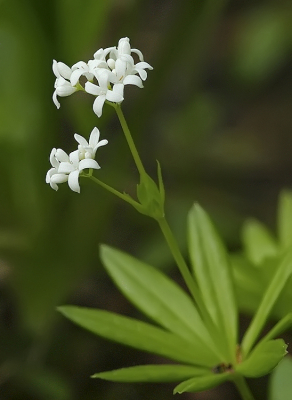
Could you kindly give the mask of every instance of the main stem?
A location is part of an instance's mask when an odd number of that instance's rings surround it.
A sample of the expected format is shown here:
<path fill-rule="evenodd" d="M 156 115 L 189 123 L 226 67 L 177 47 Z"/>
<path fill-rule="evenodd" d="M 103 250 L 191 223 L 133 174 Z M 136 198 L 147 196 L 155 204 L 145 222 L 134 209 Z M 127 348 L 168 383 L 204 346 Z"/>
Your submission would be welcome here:
<path fill-rule="evenodd" d="M 233 380 L 243 400 L 255 400 L 255 399 L 248 386 L 247 385 L 245 378 L 241 375 L 235 375 L 234 379 Z"/>
<path fill-rule="evenodd" d="M 118 116 L 121 125 L 131 152 L 140 175 L 142 175 L 146 173 L 143 165 L 136 147 L 131 135 L 129 128 L 126 121 L 120 105 L 116 104 L 114 107 Z"/>

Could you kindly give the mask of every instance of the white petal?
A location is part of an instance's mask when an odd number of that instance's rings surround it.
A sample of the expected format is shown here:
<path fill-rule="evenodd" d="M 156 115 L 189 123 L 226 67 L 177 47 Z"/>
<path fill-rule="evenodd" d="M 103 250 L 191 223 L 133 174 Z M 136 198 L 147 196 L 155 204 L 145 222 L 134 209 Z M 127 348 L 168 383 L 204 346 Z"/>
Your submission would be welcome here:
<path fill-rule="evenodd" d="M 54 183 L 58 184 L 66 182 L 68 179 L 68 175 L 61 173 L 63 174 L 57 173 L 59 174 L 54 174 L 51 178 L 51 182 Z"/>
<path fill-rule="evenodd" d="M 90 159 L 84 159 L 80 161 L 79 166 L 79 171 L 86 169 L 100 169 L 100 167 L 98 163 L 94 160 L 89 158 Z"/>
<path fill-rule="evenodd" d="M 58 109 L 60 108 L 60 104 L 58 100 L 57 99 L 57 91 L 55 90 L 52 97 L 53 101 L 57 108 Z"/>
<path fill-rule="evenodd" d="M 51 188 L 55 190 L 56 192 L 58 189 L 57 183 L 56 185 L 55 183 L 51 181 L 50 184 Z"/>
<path fill-rule="evenodd" d="M 59 148 L 58 148 L 55 153 L 55 156 L 58 161 L 63 162 L 69 162 L 69 157 L 65 151 Z"/>
<path fill-rule="evenodd" d="M 81 146 L 86 147 L 90 144 L 86 141 L 86 139 L 85 138 L 78 134 L 74 134 L 74 137 L 75 139 Z"/>
<path fill-rule="evenodd" d="M 53 64 L 52 67 L 54 75 L 58 78 L 60 77 L 60 74 L 58 68 L 58 64 L 56 60 L 53 60 Z"/>
<path fill-rule="evenodd" d="M 79 80 L 80 76 L 84 74 L 85 72 L 85 71 L 81 69 L 77 69 L 73 71 L 71 75 L 70 80 L 72 86 L 75 86 Z"/>
<path fill-rule="evenodd" d="M 80 193 L 80 187 L 78 179 L 79 179 L 79 170 L 77 170 L 70 173 L 68 179 L 68 184 L 71 190 L 75 192 Z"/>
<path fill-rule="evenodd" d="M 93 104 L 93 110 L 98 117 L 101 117 L 102 113 L 102 110 L 106 97 L 105 95 L 97 96 Z"/>
<path fill-rule="evenodd" d="M 58 173 L 63 174 L 69 174 L 77 169 L 70 163 L 68 162 L 61 162 L 58 170 Z"/>
<path fill-rule="evenodd" d="M 79 156 L 79 150 L 75 150 L 77 151 L 74 151 L 69 154 L 70 161 L 73 165 L 74 167 L 74 169 L 78 169 L 79 161 L 80 161 Z"/>
<path fill-rule="evenodd" d="M 100 135 L 100 132 L 97 127 L 94 127 L 90 135 L 89 140 L 89 146 L 91 146 L 93 148 L 98 144 Z"/>
<path fill-rule="evenodd" d="M 56 172 L 57 174 L 57 172 L 56 168 L 52 168 L 47 172 L 46 177 L 46 183 L 50 183 L 51 179 L 51 176 L 55 174 Z"/>
<path fill-rule="evenodd" d="M 147 68 L 151 70 L 153 70 L 153 67 L 149 64 L 146 62 L 138 62 L 134 67 L 138 69 L 142 68 L 143 69 Z"/>
<path fill-rule="evenodd" d="M 62 62 L 58 62 L 57 65 L 58 70 L 61 76 L 69 80 L 71 76 L 72 71 L 70 67 L 69 67 L 65 64 Z"/>
<path fill-rule="evenodd" d="M 143 88 L 143 84 L 141 78 L 135 75 L 128 75 L 123 81 L 124 86 L 129 84 L 139 86 L 137 87 Z"/>
<path fill-rule="evenodd" d="M 66 81 L 68 83 L 57 87 L 56 89 L 57 95 L 62 97 L 66 97 L 74 93 L 77 89 L 70 84 L 70 83 Z"/>
<path fill-rule="evenodd" d="M 80 61 L 76 63 L 72 66 L 71 70 L 72 68 L 72 71 L 74 71 L 78 69 L 80 69 L 84 71 L 87 71 L 88 70 L 88 66 L 85 62 L 81 61 Z"/>
<path fill-rule="evenodd" d="M 108 140 L 104 139 L 102 140 L 98 143 L 96 145 L 93 149 L 94 155 L 97 149 L 98 148 L 107 144 L 108 144 Z"/>
<path fill-rule="evenodd" d="M 131 49 L 132 54 L 133 53 L 136 53 L 138 56 L 141 62 L 142 61 L 143 61 L 144 58 L 142 52 L 140 50 L 136 49 Z"/>
<path fill-rule="evenodd" d="M 99 73 L 97 77 L 100 86 L 104 91 L 104 89 L 108 89 L 109 77 L 109 73 L 105 70 L 100 73 Z"/>
<path fill-rule="evenodd" d="M 98 96 L 101 90 L 100 87 L 90 82 L 86 82 L 85 87 L 85 91 L 90 94 L 97 96 Z"/>

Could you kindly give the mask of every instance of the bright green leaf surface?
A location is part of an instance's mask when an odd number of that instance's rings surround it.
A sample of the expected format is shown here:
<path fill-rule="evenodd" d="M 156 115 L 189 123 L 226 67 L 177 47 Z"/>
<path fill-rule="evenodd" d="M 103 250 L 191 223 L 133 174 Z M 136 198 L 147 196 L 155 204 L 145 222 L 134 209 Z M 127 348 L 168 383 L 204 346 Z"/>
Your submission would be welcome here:
<path fill-rule="evenodd" d="M 246 356 L 251 349 L 268 318 L 272 308 L 277 300 L 281 292 L 292 272 L 292 250 L 286 254 L 278 268 L 265 293 L 258 309 L 252 321 L 243 338 L 242 345 L 243 354 Z"/>
<path fill-rule="evenodd" d="M 209 367 L 213 367 L 213 362 L 205 357 L 204 348 L 199 349 L 181 338 L 173 334 L 146 323 L 110 312 L 102 310 L 71 306 L 62 306 L 57 309 L 65 316 L 77 324 L 97 335 L 141 350 L 158 354 L 177 361 Z"/>
<path fill-rule="evenodd" d="M 205 211 L 196 203 L 192 208 L 189 215 L 189 249 L 194 273 L 196 277 L 206 305 L 214 321 L 221 329 L 223 341 L 227 336 L 229 349 L 229 357 L 234 357 L 234 351 L 237 340 L 237 310 L 232 279 L 228 257 L 224 246 Z"/>
<path fill-rule="evenodd" d="M 259 265 L 264 259 L 268 257 L 272 257 L 277 255 L 278 251 L 277 245 L 275 240 L 265 226 L 259 222 L 253 219 L 249 219 L 244 224 L 242 233 L 243 237 L 243 241 L 245 248 L 246 254 L 248 259 L 256 265 Z"/>
<path fill-rule="evenodd" d="M 271 375 L 269 395 L 269 400 L 292 400 L 292 360 L 290 356 L 286 356 L 279 364 L 275 369 Z"/>
<path fill-rule="evenodd" d="M 248 377 L 259 377 L 268 374 L 281 360 L 287 353 L 287 346 L 281 338 L 276 340 L 266 341 L 259 343 L 251 353 L 249 357 L 244 361 L 236 367 L 236 371 Z"/>
<path fill-rule="evenodd" d="M 209 371 L 203 368 L 199 368 L 195 367 L 180 365 L 141 365 L 137 366 L 99 373 L 95 374 L 91 377 L 103 379 L 111 381 L 122 382 L 172 382 L 190 378 L 191 377 L 203 375 L 211 371 Z"/>
<path fill-rule="evenodd" d="M 192 378 L 177 385 L 174 390 L 174 394 L 178 393 L 191 392 L 195 392 L 204 391 L 212 388 L 230 379 L 230 373 L 224 373 L 220 374 L 211 374 L 199 377 Z"/>
<path fill-rule="evenodd" d="M 292 217 L 292 191 L 283 191 L 280 195 L 279 203 L 278 216 L 278 232 L 281 248 L 286 249 L 292 245 L 292 223 L 291 225 Z"/>
<path fill-rule="evenodd" d="M 103 263 L 109 274 L 125 296 L 144 313 L 159 324 L 189 341 L 197 348 L 200 353 L 203 349 L 206 359 L 212 360 L 214 365 L 221 361 L 210 351 L 210 345 L 211 339 L 197 311 L 193 302 L 183 290 L 175 283 L 165 275 L 156 269 L 125 253 L 104 245 L 101 248 L 101 256 Z"/>

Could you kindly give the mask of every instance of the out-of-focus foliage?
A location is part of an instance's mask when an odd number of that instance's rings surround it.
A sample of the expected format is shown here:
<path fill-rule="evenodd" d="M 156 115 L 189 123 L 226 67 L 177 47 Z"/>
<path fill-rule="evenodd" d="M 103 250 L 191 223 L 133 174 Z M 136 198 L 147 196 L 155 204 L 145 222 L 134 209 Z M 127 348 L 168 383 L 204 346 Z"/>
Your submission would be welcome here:
<path fill-rule="evenodd" d="M 270 389 L 269 400 L 290 400 L 292 395 L 292 384 L 291 380 L 292 366 L 292 362 L 291 357 L 287 356 L 282 360 L 274 371 L 271 377 L 270 385 Z"/>
<path fill-rule="evenodd" d="M 262 224 L 254 219 L 247 220 L 243 226 L 242 234 L 243 244 L 243 254 L 235 255 L 233 259 L 234 275 L 237 282 L 237 291 L 241 309 L 252 314 L 256 310 L 265 290 L 278 268 L 280 260 L 286 256 L 292 245 L 292 228 L 291 224 L 292 218 L 292 192 L 283 191 L 280 196 L 278 210 L 278 219 L 277 223 L 278 231 L 278 239 L 274 238 L 271 232 Z M 278 319 L 284 317 L 287 313 L 292 312 L 292 306 L 291 281 L 287 281 L 283 292 L 273 311 L 274 316 Z"/>
<path fill-rule="evenodd" d="M 53 58 L 71 65 L 80 60 L 88 60 L 98 48 L 117 44 L 119 37 L 128 36 L 133 46 L 142 50 L 146 59 L 154 68 L 143 90 L 126 88 L 124 111 L 148 171 L 156 176 L 156 158 L 160 161 L 166 185 L 166 209 L 182 248 L 186 248 L 184 233 L 187 212 L 194 200 L 199 200 L 211 213 L 230 248 L 234 250 L 240 246 L 239 227 L 248 215 L 258 218 L 270 227 L 274 222 L 276 200 L 281 187 L 291 187 L 292 157 L 291 123 L 292 89 L 291 59 L 292 37 L 291 25 L 292 7 L 289 0 L 198 0 L 194 1 L 116 0 L 55 0 L 43 3 L 36 0 L 1 0 L 0 5 L 0 165 L 1 169 L 0 250 L 0 398 L 12 400 L 73 399 L 148 399 L 154 397 L 162 399 L 172 396 L 169 386 L 140 386 L 104 384 L 87 378 L 94 372 L 128 364 L 153 363 L 157 360 L 143 354 L 138 362 L 136 352 L 128 350 L 122 353 L 113 345 L 102 342 L 62 320 L 55 311 L 56 306 L 68 302 L 86 306 L 95 306 L 126 314 L 133 314 L 133 310 L 116 292 L 100 267 L 98 245 L 103 242 L 119 247 L 158 267 L 171 269 L 173 264 L 158 229 L 151 221 L 86 181 L 81 181 L 81 195 L 74 194 L 64 184 L 56 194 L 45 183 L 44 178 L 49 166 L 48 156 L 52 147 L 60 147 L 69 152 L 73 149 L 73 134 L 89 135 L 95 124 L 110 142 L 98 160 L 102 168 L 98 173 L 100 178 L 121 190 L 134 194 L 137 177 L 116 118 L 108 107 L 100 120 L 92 112 L 92 97 L 77 94 L 61 100 L 61 110 L 57 110 L 51 100 L 54 78 L 51 68 Z M 223 392 L 222 397 L 236 398 L 237 394 Z M 213 396 L 220 399 L 220 391 Z"/>

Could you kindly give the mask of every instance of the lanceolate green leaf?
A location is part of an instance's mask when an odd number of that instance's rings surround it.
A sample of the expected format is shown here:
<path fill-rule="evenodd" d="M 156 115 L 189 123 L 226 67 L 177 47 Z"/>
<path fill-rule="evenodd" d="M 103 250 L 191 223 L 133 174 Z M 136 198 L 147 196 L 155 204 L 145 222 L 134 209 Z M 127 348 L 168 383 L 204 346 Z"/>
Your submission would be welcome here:
<path fill-rule="evenodd" d="M 106 269 L 109 274 L 125 296 L 144 313 L 162 326 L 185 339 L 192 342 L 194 347 L 203 349 L 207 358 L 214 360 L 214 365 L 220 362 L 211 350 L 212 346 L 211 338 L 200 317 L 193 302 L 183 290 L 175 283 L 165 275 L 156 269 L 125 253 L 104 245 L 101 248 L 101 258 Z"/>
<path fill-rule="evenodd" d="M 189 234 L 189 250 L 194 274 L 196 278 L 206 305 L 214 321 L 220 329 L 222 338 L 228 338 L 225 342 L 229 348 L 229 357 L 234 361 L 235 348 L 237 340 L 237 310 L 231 273 L 229 260 L 224 246 L 205 211 L 196 203 L 190 211 L 188 222 Z"/>
<path fill-rule="evenodd" d="M 208 367 L 214 366 L 213 359 L 206 357 L 204 349 L 195 347 L 189 342 L 171 333 L 146 323 L 110 312 L 102 310 L 72 306 L 64 306 L 57 308 L 61 313 L 72 321 L 95 334 L 105 338 L 111 340 L 145 351 L 158 354 L 180 362 Z"/>
<path fill-rule="evenodd" d="M 280 195 L 279 203 L 278 216 L 278 231 L 281 249 L 286 249 L 292 245 L 292 223 L 291 225 L 292 217 L 292 191 L 283 191 Z"/>
<path fill-rule="evenodd" d="M 268 374 L 282 359 L 287 353 L 287 346 L 282 339 L 275 340 L 265 341 L 258 344 L 251 353 L 248 358 L 236 367 L 236 371 L 242 374 L 247 377 L 259 377 Z"/>
<path fill-rule="evenodd" d="M 272 309 L 286 283 L 292 272 L 292 249 L 286 253 L 276 271 L 274 276 L 265 292 L 262 300 L 256 313 L 243 338 L 242 343 L 242 350 L 245 357 L 248 354 L 257 339 L 259 334 L 267 320 Z"/>
<path fill-rule="evenodd" d="M 176 386 L 174 390 L 174 394 L 178 393 L 180 394 L 186 392 L 195 392 L 204 391 L 212 388 L 226 381 L 231 379 L 231 375 L 230 373 L 226 373 L 214 374 L 210 373 L 209 375 L 206 375 L 198 377 L 192 378 L 183 382 Z"/>
<path fill-rule="evenodd" d="M 292 327 L 292 313 L 289 313 L 276 324 L 261 340 L 261 343 L 275 338 L 279 336 L 284 332 Z"/>
<path fill-rule="evenodd" d="M 275 240 L 265 226 L 256 220 L 254 219 L 249 219 L 244 224 L 242 233 L 245 250 L 247 258 L 256 265 L 259 265 L 265 258 L 270 257 L 276 256 L 278 252 L 278 247 Z"/>
<path fill-rule="evenodd" d="M 207 369 L 196 367 L 181 365 L 141 365 L 137 366 L 99 373 L 94 374 L 91 378 L 98 378 L 107 380 L 111 381 L 122 382 L 172 382 L 179 381 L 185 379 L 210 373 Z"/>

